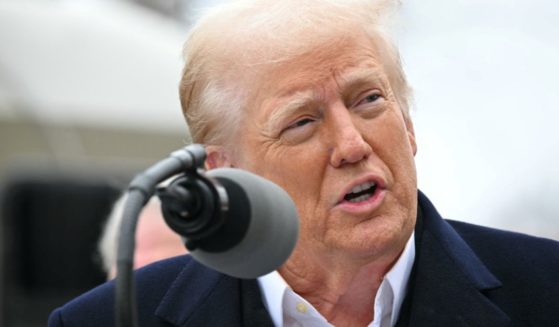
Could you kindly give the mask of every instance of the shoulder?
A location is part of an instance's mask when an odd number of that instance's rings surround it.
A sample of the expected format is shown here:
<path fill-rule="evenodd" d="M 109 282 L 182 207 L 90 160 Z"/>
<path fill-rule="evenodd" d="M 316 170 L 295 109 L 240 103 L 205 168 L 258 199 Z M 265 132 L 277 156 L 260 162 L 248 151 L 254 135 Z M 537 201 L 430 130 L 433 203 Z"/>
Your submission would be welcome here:
<path fill-rule="evenodd" d="M 447 220 L 453 228 L 473 250 L 480 259 L 504 284 L 515 289 L 510 291 L 523 292 L 527 299 L 534 295 L 541 300 L 548 297 L 554 301 L 559 293 L 559 283 L 557 283 L 557 273 L 559 269 L 559 242 L 552 240 L 519 233 L 490 228 L 457 221 Z M 531 294 L 535 292 L 539 294 Z"/>
<path fill-rule="evenodd" d="M 105 283 L 81 295 L 54 311 L 49 318 L 49 326 L 111 326 L 114 322 L 115 291 L 114 290 L 115 283 L 114 280 Z M 192 259 L 188 256 L 179 256 L 154 263 L 135 272 L 136 290 L 138 301 L 138 313 L 150 312 L 152 317 L 140 317 L 140 319 L 154 319 L 153 314 L 161 300 L 165 295 L 170 286 L 184 268 Z"/>
<path fill-rule="evenodd" d="M 534 260 L 543 260 L 550 264 L 559 265 L 559 242 L 554 240 L 532 236 L 520 233 L 491 228 L 458 221 L 446 220 L 460 236 L 481 256 L 494 256 L 499 255 L 514 261 L 518 260 L 527 262 L 534 262 Z"/>

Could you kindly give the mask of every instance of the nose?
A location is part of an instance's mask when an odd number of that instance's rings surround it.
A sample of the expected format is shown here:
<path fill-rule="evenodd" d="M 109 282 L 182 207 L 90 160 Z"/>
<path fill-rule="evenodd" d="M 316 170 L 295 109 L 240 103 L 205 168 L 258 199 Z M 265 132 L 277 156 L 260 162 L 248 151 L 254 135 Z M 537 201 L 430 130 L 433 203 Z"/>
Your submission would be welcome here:
<path fill-rule="evenodd" d="M 330 157 L 331 165 L 337 168 L 342 167 L 343 165 L 355 163 L 367 158 L 373 151 L 371 146 L 365 140 L 362 133 L 352 120 L 351 115 L 346 108 L 345 112 L 336 114 L 332 119 L 332 123 L 330 126 L 330 134 L 333 138 Z"/>

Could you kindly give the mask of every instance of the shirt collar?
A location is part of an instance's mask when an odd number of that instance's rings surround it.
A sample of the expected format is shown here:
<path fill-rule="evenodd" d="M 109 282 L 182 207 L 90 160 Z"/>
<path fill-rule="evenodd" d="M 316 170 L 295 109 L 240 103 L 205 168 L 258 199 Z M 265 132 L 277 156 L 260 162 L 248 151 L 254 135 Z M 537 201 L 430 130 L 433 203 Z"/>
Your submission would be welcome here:
<path fill-rule="evenodd" d="M 392 306 L 391 311 L 391 321 L 390 325 L 394 325 L 398 317 L 402 303 L 406 294 L 408 282 L 415 258 L 415 235 L 413 232 L 406 244 L 402 253 L 397 261 L 388 273 L 384 276 L 383 284 L 387 284 L 391 288 L 392 292 L 384 292 L 384 296 L 388 296 L 392 295 L 393 299 L 388 299 Z M 283 296 L 290 287 L 276 270 L 266 275 L 259 277 L 258 281 L 264 297 L 264 303 L 270 315 L 275 326 L 283 326 Z M 379 303 L 378 295 L 375 301 L 375 306 Z M 381 302 L 386 302 L 386 298 Z"/>
<path fill-rule="evenodd" d="M 276 270 L 266 275 L 259 277 L 258 281 L 265 300 L 264 303 L 270 315 L 275 326 L 283 326 L 283 311 L 282 302 L 284 293 L 290 287 Z"/>
<path fill-rule="evenodd" d="M 400 257 L 393 267 L 385 276 L 384 281 L 387 281 L 391 287 L 394 296 L 392 306 L 391 325 L 395 324 L 398 317 L 404 299 L 407 292 L 408 283 L 415 258 L 415 233 L 414 231 L 408 240 Z"/>

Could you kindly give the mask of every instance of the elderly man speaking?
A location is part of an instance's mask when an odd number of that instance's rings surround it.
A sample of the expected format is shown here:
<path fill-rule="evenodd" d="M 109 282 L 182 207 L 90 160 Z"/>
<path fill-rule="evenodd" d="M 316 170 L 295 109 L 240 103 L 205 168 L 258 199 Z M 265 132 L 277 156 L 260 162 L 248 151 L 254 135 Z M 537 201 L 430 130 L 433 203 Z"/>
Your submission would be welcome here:
<path fill-rule="evenodd" d="M 409 107 L 410 90 L 400 64 L 398 52 L 390 40 L 385 27 L 395 5 L 389 1 L 359 0 L 232 1 L 209 12 L 194 27 L 185 45 L 185 66 L 180 89 L 181 104 L 195 143 L 207 145 L 207 168 L 234 167 L 251 171 L 280 185 L 294 199 L 300 219 L 301 233 L 295 250 L 284 265 L 272 273 L 254 280 L 240 280 L 211 270 L 184 256 L 156 263 L 136 272 L 140 326 L 531 326 L 549 326 L 559 323 L 559 246 L 557 242 L 442 219 L 428 199 L 417 188 L 414 158 L 417 148 Z M 50 316 L 50 326 L 112 326 L 114 319 L 114 285 L 108 282 L 58 309 Z"/>

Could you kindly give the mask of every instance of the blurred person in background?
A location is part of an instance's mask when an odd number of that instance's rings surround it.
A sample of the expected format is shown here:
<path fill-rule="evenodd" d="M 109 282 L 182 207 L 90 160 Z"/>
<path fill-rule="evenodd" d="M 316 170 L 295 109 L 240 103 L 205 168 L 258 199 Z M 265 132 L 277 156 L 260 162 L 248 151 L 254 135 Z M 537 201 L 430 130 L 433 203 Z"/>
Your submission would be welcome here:
<path fill-rule="evenodd" d="M 160 201 L 154 197 L 145 205 L 140 215 L 136 232 L 136 244 L 134 256 L 134 268 L 136 269 L 159 260 L 180 255 L 185 254 L 187 251 L 179 236 L 168 227 L 164 220 L 162 215 Z M 98 250 L 100 254 L 103 268 L 107 273 L 109 279 L 116 277 L 116 264 L 118 237 L 119 228 L 122 220 L 122 215 L 127 196 L 123 195 L 116 201 L 104 227 L 98 246 Z"/>
<path fill-rule="evenodd" d="M 253 0 L 233 1 L 213 9 L 197 23 L 186 42 L 184 71 L 180 89 L 181 102 L 194 142 L 206 144 L 208 168 L 233 167 L 248 170 L 267 178 L 284 188 L 295 201 L 302 229 L 297 246 L 287 262 L 276 271 L 257 279 L 243 280 L 218 273 L 185 256 L 159 262 L 136 272 L 139 322 L 143 326 L 512 326 L 516 325 L 549 326 L 559 321 L 559 283 L 555 280 L 559 265 L 559 242 L 443 219 L 428 198 L 418 190 L 414 158 L 418 147 L 409 111 L 410 91 L 396 49 L 386 31 L 396 1 Z M 108 282 L 51 313 L 50 326 L 111 326 L 114 322 L 114 285 Z"/>

